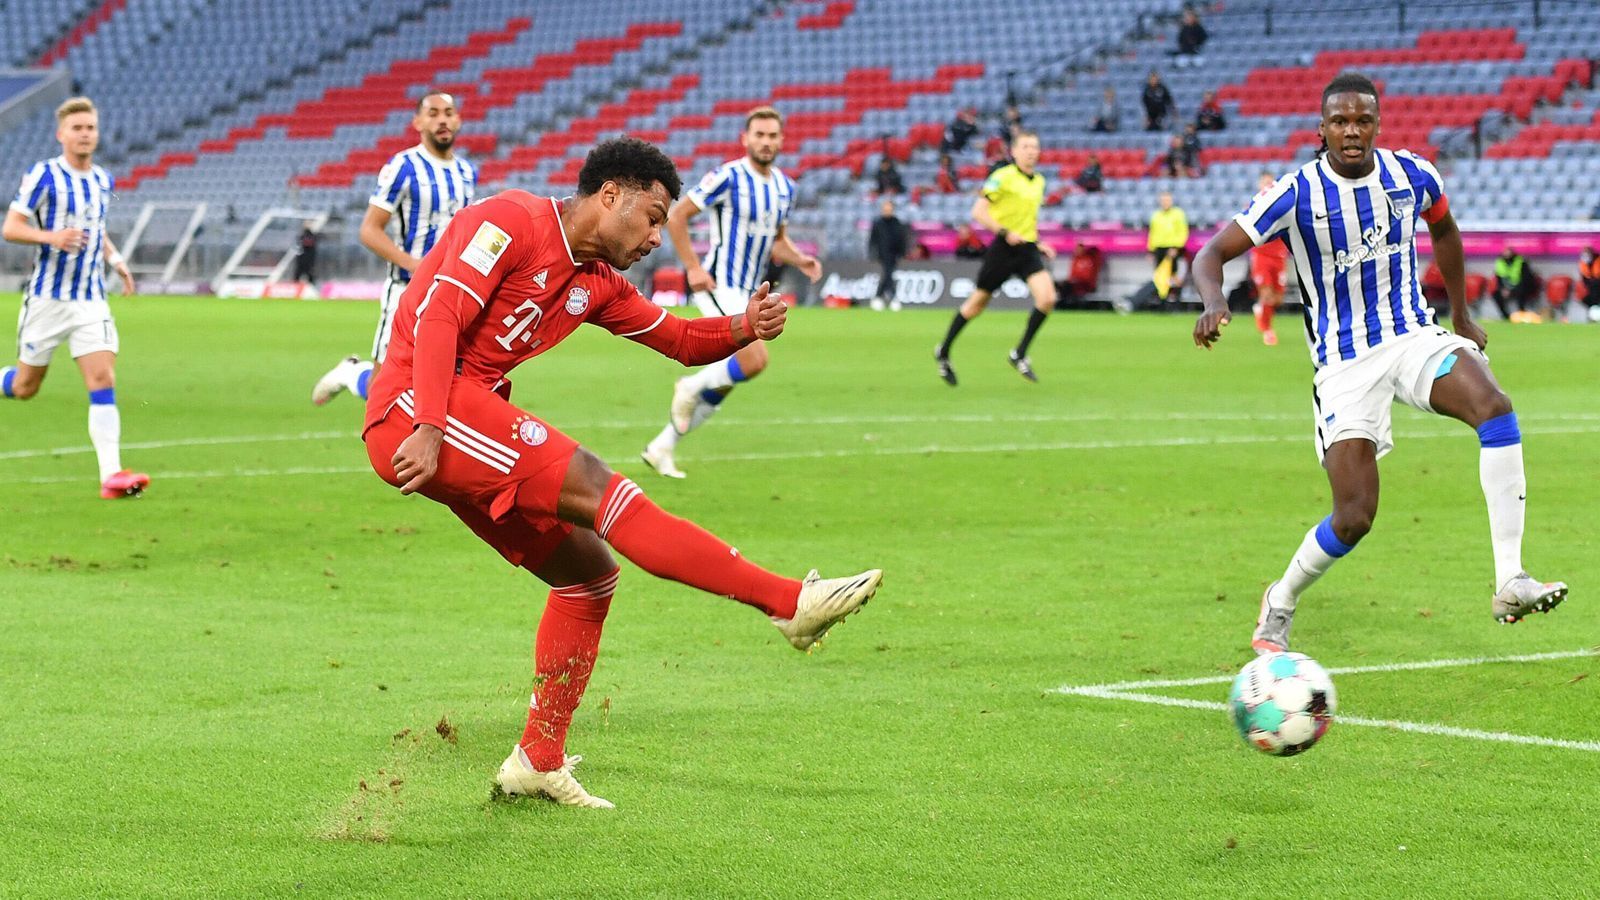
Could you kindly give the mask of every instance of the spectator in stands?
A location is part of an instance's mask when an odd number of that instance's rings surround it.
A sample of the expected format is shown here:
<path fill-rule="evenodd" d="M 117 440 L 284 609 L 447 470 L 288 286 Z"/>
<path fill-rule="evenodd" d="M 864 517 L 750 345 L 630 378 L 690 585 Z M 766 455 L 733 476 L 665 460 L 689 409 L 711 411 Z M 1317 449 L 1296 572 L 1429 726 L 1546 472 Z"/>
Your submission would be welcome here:
<path fill-rule="evenodd" d="M 1600 257 L 1593 246 L 1585 248 L 1580 257 L 1579 274 L 1583 292 L 1582 301 L 1592 309 L 1600 306 Z"/>
<path fill-rule="evenodd" d="M 869 233 L 868 250 L 871 257 L 878 262 L 882 269 L 877 294 L 871 301 L 871 309 L 881 311 L 887 303 L 890 310 L 899 311 L 902 305 L 895 297 L 894 273 L 898 262 L 907 255 L 910 243 L 909 229 L 904 222 L 897 217 L 894 200 L 885 198 L 880 205 L 880 216 L 874 221 Z"/>
<path fill-rule="evenodd" d="M 1495 262 L 1495 286 L 1492 298 L 1503 316 L 1510 321 L 1520 323 L 1537 323 L 1541 320 L 1538 314 L 1529 309 L 1530 304 L 1536 304 L 1539 281 L 1524 257 L 1508 245 Z M 1517 306 L 1514 311 L 1509 307 L 1512 302 Z"/>
<path fill-rule="evenodd" d="M 1199 177 L 1202 173 L 1202 147 L 1195 124 L 1190 124 L 1185 127 L 1181 142 L 1182 152 L 1182 163 L 1187 177 Z"/>
<path fill-rule="evenodd" d="M 961 190 L 958 172 L 951 154 L 943 151 L 939 157 L 936 179 L 938 190 L 944 193 L 957 193 Z"/>
<path fill-rule="evenodd" d="M 979 129 L 976 108 L 968 107 L 959 111 L 954 119 L 949 123 L 941 140 L 940 152 L 954 156 L 962 152 Z"/>
<path fill-rule="evenodd" d="M 894 196 L 905 192 L 904 182 L 898 169 L 893 160 L 884 154 L 880 159 L 876 176 L 876 194 L 880 196 Z"/>
<path fill-rule="evenodd" d="M 1160 299 L 1176 301 L 1183 285 L 1179 270 L 1186 262 L 1186 246 L 1189 235 L 1189 226 L 1185 211 L 1176 205 L 1172 193 L 1163 191 L 1158 197 L 1159 207 L 1151 216 L 1147 244 L 1153 263 L 1153 281 Z"/>
<path fill-rule="evenodd" d="M 303 222 L 303 227 L 296 244 L 292 281 L 316 286 L 315 270 L 318 238 L 314 222 L 308 220 Z"/>
<path fill-rule="evenodd" d="M 1220 131 L 1226 129 L 1226 120 L 1215 90 L 1204 92 L 1201 104 L 1196 114 L 1195 126 L 1198 130 L 1213 131 Z"/>
<path fill-rule="evenodd" d="M 1103 263 L 1103 255 L 1099 247 L 1091 247 L 1080 241 L 1076 244 L 1070 260 L 1066 278 L 1057 281 L 1057 309 L 1086 308 L 1088 298 L 1097 291 Z"/>
<path fill-rule="evenodd" d="M 1208 33 L 1200 22 L 1197 12 L 1190 7 L 1183 10 L 1175 49 L 1168 54 L 1173 56 L 1175 65 L 1182 67 L 1200 64 L 1203 60 L 1201 50 L 1208 37 Z"/>
<path fill-rule="evenodd" d="M 1013 104 L 1008 104 L 999 119 L 996 135 L 1008 147 L 1012 142 L 1015 132 L 1024 128 L 1024 120 L 1019 108 Z"/>
<path fill-rule="evenodd" d="M 1189 176 L 1189 169 L 1185 162 L 1187 153 L 1184 144 L 1183 138 L 1177 135 L 1172 135 L 1169 140 L 1169 146 L 1165 153 L 1161 154 L 1146 170 L 1147 175 L 1180 178 Z"/>
<path fill-rule="evenodd" d="M 1145 111 L 1147 131 L 1160 131 L 1165 129 L 1168 118 L 1174 109 L 1173 97 L 1156 70 L 1151 70 L 1147 77 L 1147 82 L 1141 94 L 1141 101 Z"/>
<path fill-rule="evenodd" d="M 1091 128 L 1093 132 L 1109 133 L 1118 131 L 1120 127 L 1121 113 L 1120 107 L 1114 88 L 1108 86 L 1103 90 L 1102 100 Z"/>
<path fill-rule="evenodd" d="M 1091 153 L 1084 168 L 1077 176 L 1075 180 L 1078 186 L 1087 192 L 1095 193 L 1103 191 L 1103 174 L 1102 167 L 1097 154 Z"/>
<path fill-rule="evenodd" d="M 956 257 L 964 259 L 980 259 L 984 257 L 988 246 L 976 233 L 968 223 L 962 223 L 957 228 L 957 241 L 954 253 Z"/>
<path fill-rule="evenodd" d="M 1010 144 L 1001 140 L 998 135 L 992 135 L 985 144 L 984 151 L 984 161 L 988 173 L 992 173 L 998 169 L 1012 163 Z"/>

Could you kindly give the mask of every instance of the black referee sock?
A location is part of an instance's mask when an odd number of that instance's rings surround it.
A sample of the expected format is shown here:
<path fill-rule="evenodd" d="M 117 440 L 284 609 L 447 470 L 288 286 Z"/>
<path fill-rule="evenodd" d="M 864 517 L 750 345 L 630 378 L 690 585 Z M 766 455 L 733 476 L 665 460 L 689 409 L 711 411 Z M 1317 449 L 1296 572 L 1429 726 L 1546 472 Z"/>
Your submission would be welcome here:
<path fill-rule="evenodd" d="M 1047 317 L 1046 313 L 1034 308 L 1031 312 L 1022 337 L 1015 351 L 1016 356 L 1021 357 L 1027 356 L 1029 347 L 1035 336 Z"/>
<path fill-rule="evenodd" d="M 938 349 L 937 355 L 942 358 L 948 357 L 951 346 L 958 335 L 970 320 L 963 315 L 962 311 L 958 308 L 950 325 L 945 338 Z"/>

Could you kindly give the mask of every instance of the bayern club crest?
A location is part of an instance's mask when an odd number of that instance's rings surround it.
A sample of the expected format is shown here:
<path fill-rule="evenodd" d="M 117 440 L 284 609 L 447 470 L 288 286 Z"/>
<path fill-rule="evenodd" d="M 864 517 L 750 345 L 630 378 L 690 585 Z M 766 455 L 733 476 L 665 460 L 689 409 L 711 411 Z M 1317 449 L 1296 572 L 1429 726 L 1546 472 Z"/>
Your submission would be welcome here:
<path fill-rule="evenodd" d="M 514 425 L 514 433 L 516 438 L 531 446 L 539 446 L 548 439 L 548 431 L 545 425 L 534 419 L 526 417 L 520 417 Z"/>
<path fill-rule="evenodd" d="M 590 297 L 589 289 L 579 286 L 572 286 L 565 302 L 565 308 L 568 313 L 575 316 L 584 314 L 588 306 Z"/>

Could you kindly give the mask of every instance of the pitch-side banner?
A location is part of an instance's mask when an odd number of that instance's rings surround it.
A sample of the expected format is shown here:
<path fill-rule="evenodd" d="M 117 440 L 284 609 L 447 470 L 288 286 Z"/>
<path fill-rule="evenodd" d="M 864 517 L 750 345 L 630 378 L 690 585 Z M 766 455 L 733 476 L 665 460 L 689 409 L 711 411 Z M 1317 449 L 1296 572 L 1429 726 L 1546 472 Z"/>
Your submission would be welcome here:
<path fill-rule="evenodd" d="M 924 260 L 920 261 L 903 261 L 895 273 L 895 298 L 907 306 L 938 307 L 956 307 L 974 292 L 973 280 L 981 264 L 981 260 Z M 878 294 L 881 266 L 866 260 L 845 260 L 829 265 L 827 273 L 818 288 L 818 295 L 824 299 L 831 296 L 845 297 L 858 303 L 865 303 Z M 991 308 L 1012 309 L 1032 308 L 1028 293 L 1023 281 L 1011 279 L 993 296 Z"/>

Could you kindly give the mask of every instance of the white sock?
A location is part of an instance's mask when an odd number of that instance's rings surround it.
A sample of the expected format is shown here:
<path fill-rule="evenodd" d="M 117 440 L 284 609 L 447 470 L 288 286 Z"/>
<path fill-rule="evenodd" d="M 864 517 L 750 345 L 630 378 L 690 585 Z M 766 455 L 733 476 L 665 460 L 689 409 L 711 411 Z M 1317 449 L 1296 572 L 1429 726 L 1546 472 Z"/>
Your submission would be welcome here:
<path fill-rule="evenodd" d="M 658 451 L 663 450 L 670 452 L 674 450 L 681 436 L 670 422 L 656 437 L 649 442 L 649 447 Z"/>
<path fill-rule="evenodd" d="M 735 383 L 733 378 L 728 369 L 727 361 L 725 360 L 707 366 L 687 377 L 686 382 L 697 392 L 709 390 L 722 391 L 731 390 Z"/>
<path fill-rule="evenodd" d="M 1331 568 L 1334 563 L 1353 548 L 1344 544 L 1333 534 L 1330 516 L 1308 531 L 1282 577 L 1268 593 L 1268 606 L 1275 608 L 1293 610 L 1301 594 Z"/>
<path fill-rule="evenodd" d="M 346 376 L 345 387 L 351 392 L 365 396 L 362 390 L 365 381 L 370 380 L 370 375 L 375 365 L 369 361 L 359 361 L 350 366 Z"/>
<path fill-rule="evenodd" d="M 120 461 L 120 414 L 117 406 L 113 404 L 90 403 L 88 415 L 88 432 L 98 459 L 101 483 L 122 469 Z"/>
<path fill-rule="evenodd" d="M 1502 587 L 1510 578 L 1522 572 L 1521 547 L 1524 530 L 1526 489 L 1522 445 L 1518 443 L 1507 446 L 1483 447 L 1480 452 L 1480 481 L 1487 505 L 1495 564 L 1496 589 Z"/>

